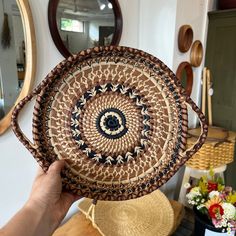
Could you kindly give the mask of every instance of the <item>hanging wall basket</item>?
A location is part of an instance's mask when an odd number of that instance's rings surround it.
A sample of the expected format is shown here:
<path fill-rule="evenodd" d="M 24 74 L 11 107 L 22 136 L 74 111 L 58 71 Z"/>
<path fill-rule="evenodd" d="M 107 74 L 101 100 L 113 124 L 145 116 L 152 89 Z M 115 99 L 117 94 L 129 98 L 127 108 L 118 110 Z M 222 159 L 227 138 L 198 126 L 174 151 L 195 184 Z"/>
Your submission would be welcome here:
<path fill-rule="evenodd" d="M 188 51 L 190 49 L 193 39 L 193 31 L 191 26 L 189 25 L 182 25 L 179 30 L 178 37 L 178 47 L 180 51 L 180 52 L 184 53 Z"/>
<path fill-rule="evenodd" d="M 140 197 L 157 189 L 175 174 L 180 167 L 200 148 L 206 138 L 207 128 L 205 118 L 198 108 L 187 95 L 172 71 L 162 62 L 153 56 L 137 49 L 125 47 L 111 47 L 99 47 L 83 51 L 63 61 L 56 66 L 33 92 L 19 103 L 15 108 L 12 118 L 12 126 L 15 133 L 20 140 L 30 151 L 45 171 L 53 161 L 60 159 L 66 159 L 66 167 L 62 174 L 64 188 L 79 195 L 100 200 L 124 200 Z M 33 119 L 33 144 L 28 140 L 20 129 L 17 120 L 20 109 L 36 95 Z M 187 106 L 191 107 L 198 115 L 202 127 L 202 131 L 198 140 L 190 149 L 185 150 L 188 124 L 187 115 Z"/>
<path fill-rule="evenodd" d="M 203 48 L 202 44 L 199 40 L 195 40 L 193 44 L 191 49 L 190 56 L 190 62 L 192 66 L 196 67 L 200 66 L 202 61 L 203 55 Z"/>

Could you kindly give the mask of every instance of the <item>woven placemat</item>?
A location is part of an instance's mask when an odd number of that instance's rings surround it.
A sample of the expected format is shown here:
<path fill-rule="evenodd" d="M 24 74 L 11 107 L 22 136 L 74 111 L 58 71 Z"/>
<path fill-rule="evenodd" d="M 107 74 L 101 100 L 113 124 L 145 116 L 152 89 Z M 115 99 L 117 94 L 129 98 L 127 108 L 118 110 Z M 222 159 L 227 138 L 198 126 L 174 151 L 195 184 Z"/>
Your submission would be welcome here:
<path fill-rule="evenodd" d="M 207 129 L 204 116 L 188 96 L 171 70 L 162 62 L 153 56 L 140 50 L 126 47 L 99 47 L 83 51 L 59 63 L 48 75 L 36 89 L 16 106 L 12 118 L 12 127 L 17 136 L 30 151 L 45 171 L 53 161 L 60 159 L 66 160 L 66 167 L 62 174 L 64 189 L 83 196 L 103 200 L 124 200 L 140 197 L 154 191 L 172 177 L 183 164 L 200 148 L 206 137 Z M 30 142 L 21 131 L 17 122 L 17 118 L 20 111 L 27 102 L 31 100 L 36 95 L 33 118 L 33 135 L 34 143 Z M 201 123 L 202 129 L 199 139 L 189 150 L 185 150 L 188 124 L 187 109 L 188 104 L 197 113 Z"/>
<path fill-rule="evenodd" d="M 104 236 L 160 236 L 169 235 L 172 230 L 174 226 L 174 212 L 172 207 L 169 201 L 166 197 L 161 191 L 157 190 L 148 195 L 144 196 L 140 198 L 119 202 L 121 201 L 98 201 L 96 205 L 94 215 L 92 220 L 90 216 L 89 217 L 93 222 L 93 226 Z M 92 199 L 85 199 L 79 203 L 79 210 L 86 215 L 87 215 L 90 207 L 92 203 Z"/>

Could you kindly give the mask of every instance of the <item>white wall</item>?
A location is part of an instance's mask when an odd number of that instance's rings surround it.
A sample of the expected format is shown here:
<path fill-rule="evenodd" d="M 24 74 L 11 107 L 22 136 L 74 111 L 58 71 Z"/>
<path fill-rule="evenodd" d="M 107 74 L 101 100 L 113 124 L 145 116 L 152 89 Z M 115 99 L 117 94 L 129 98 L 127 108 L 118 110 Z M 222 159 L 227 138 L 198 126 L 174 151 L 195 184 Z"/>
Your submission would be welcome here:
<path fill-rule="evenodd" d="M 145 50 L 157 56 L 173 69 L 179 61 L 185 59 L 175 51 L 176 32 L 175 27 L 183 23 L 190 22 L 184 17 L 191 17 L 190 23 L 194 23 L 194 29 L 197 33 L 197 20 L 202 22 L 200 18 L 202 14 L 194 13 L 200 19 L 192 20 L 190 12 L 200 11 L 203 8 L 195 8 L 191 5 L 197 0 L 183 0 L 185 2 L 190 1 L 192 4 L 183 5 L 179 5 L 182 0 L 178 1 L 176 6 L 175 0 L 162 1 L 160 0 L 119 0 L 123 16 L 123 31 L 120 44 Z M 37 165 L 30 154 L 19 142 L 10 129 L 2 136 L 0 136 L 0 184 L 1 188 L 0 201 L 0 226 L 4 224 L 24 203 L 27 200 L 36 171 Z M 43 0 L 37 1 L 33 0 L 29 0 L 31 6 L 35 24 L 37 47 L 37 69 L 35 86 L 37 85 L 55 65 L 63 59 L 63 58 L 56 48 L 51 38 L 48 26 L 47 17 L 47 10 L 48 0 Z M 23 112 L 20 121 L 22 127 L 27 136 L 31 137 L 31 116 L 34 104 L 30 104 Z M 174 191 L 176 182 L 176 177 L 170 181 L 169 190 Z M 185 12 L 189 12 L 189 15 L 177 16 L 179 7 Z M 72 213 L 76 208 L 75 203 L 71 210 Z"/>
<path fill-rule="evenodd" d="M 164 62 L 164 63 L 172 69 L 173 61 L 174 45 L 173 40 L 175 36 L 176 9 L 177 5 L 177 0 L 170 0 L 166 1 L 160 0 L 140 0 L 140 17 L 139 40 L 139 48 L 154 55 Z"/>

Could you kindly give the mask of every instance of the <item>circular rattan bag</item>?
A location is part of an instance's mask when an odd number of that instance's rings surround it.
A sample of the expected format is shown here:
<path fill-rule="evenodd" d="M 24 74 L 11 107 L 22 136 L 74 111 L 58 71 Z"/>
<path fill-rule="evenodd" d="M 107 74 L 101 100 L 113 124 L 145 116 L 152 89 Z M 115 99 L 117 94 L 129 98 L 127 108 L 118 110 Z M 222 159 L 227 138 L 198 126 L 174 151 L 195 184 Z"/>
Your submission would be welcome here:
<path fill-rule="evenodd" d="M 53 161 L 60 159 L 66 159 L 66 167 L 62 174 L 64 189 L 83 196 L 100 200 L 125 200 L 140 197 L 155 190 L 173 176 L 176 172 L 201 146 L 206 138 L 207 129 L 205 118 L 197 107 L 186 94 L 172 71 L 162 62 L 153 56 L 140 50 L 126 47 L 111 47 L 99 47 L 82 51 L 76 55 L 72 56 L 58 64 L 32 93 L 22 100 L 14 109 L 12 119 L 12 126 L 16 135 L 29 150 L 45 171 Z M 31 100 L 36 95 L 33 118 L 33 135 L 34 143 L 30 142 L 21 131 L 17 122 L 17 118 L 20 111 L 27 102 Z M 188 150 L 185 150 L 188 124 L 187 115 L 187 104 L 198 114 L 202 128 L 202 132 L 196 144 Z"/>

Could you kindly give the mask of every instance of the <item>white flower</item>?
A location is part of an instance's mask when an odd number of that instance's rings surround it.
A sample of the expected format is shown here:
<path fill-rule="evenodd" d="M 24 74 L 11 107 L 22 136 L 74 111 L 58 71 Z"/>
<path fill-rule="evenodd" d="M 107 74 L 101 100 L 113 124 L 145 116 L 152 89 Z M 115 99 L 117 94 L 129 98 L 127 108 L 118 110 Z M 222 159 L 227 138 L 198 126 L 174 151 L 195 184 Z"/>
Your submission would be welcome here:
<path fill-rule="evenodd" d="M 194 197 L 201 196 L 200 189 L 199 187 L 195 187 L 193 188 L 192 188 L 190 192 Z"/>
<path fill-rule="evenodd" d="M 224 211 L 224 217 L 227 219 L 233 219 L 236 213 L 236 210 L 234 206 L 230 203 L 224 203 L 223 202 L 222 207 Z"/>
<path fill-rule="evenodd" d="M 190 183 L 185 183 L 184 186 L 185 189 L 187 189 L 191 187 Z"/>
<path fill-rule="evenodd" d="M 233 225 L 232 224 L 228 222 L 227 225 L 229 227 L 233 227 Z"/>
<path fill-rule="evenodd" d="M 218 197 L 220 193 L 218 191 L 214 191 L 214 190 L 210 192 L 209 195 L 210 200 L 211 199 L 215 197 Z"/>
<path fill-rule="evenodd" d="M 202 204 L 197 206 L 197 210 L 199 210 L 204 207 L 206 206 Z"/>
<path fill-rule="evenodd" d="M 199 187 L 195 187 L 191 189 L 191 192 L 196 194 L 196 195 L 200 194 L 200 188 Z"/>
<path fill-rule="evenodd" d="M 227 226 L 227 223 L 224 219 L 222 222 L 222 226 L 225 227 Z"/>

